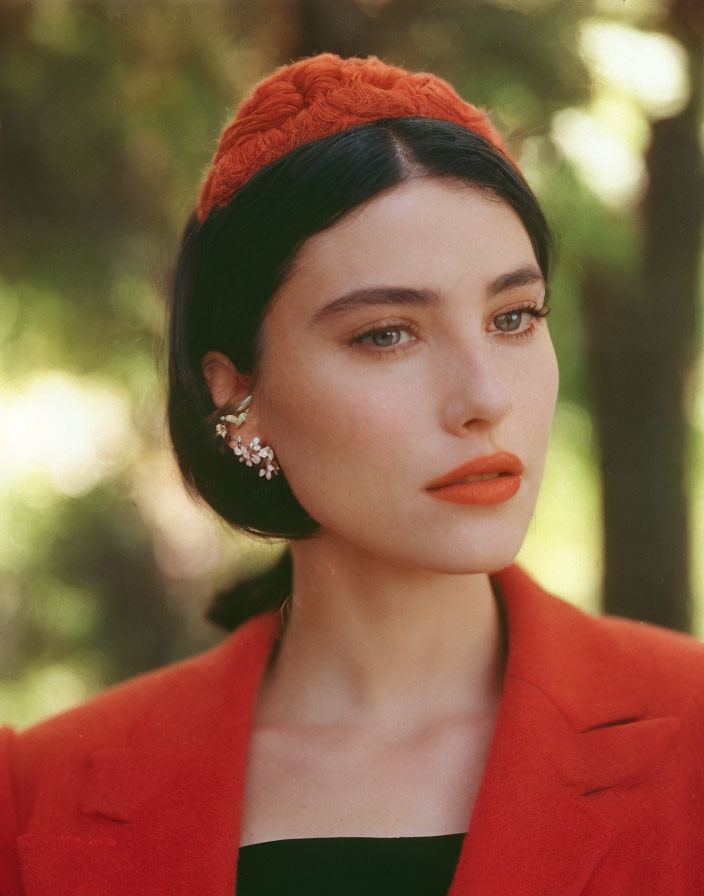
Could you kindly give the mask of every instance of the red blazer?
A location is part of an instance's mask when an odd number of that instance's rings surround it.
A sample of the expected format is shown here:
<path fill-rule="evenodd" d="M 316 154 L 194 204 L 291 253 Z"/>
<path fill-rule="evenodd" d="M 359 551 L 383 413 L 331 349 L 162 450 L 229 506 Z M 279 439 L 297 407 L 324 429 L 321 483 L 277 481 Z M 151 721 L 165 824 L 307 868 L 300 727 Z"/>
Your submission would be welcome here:
<path fill-rule="evenodd" d="M 704 644 L 691 637 L 617 617 L 593 616 L 542 590 L 515 564 L 492 576 L 506 607 L 510 657 L 488 762 L 449 896 L 620 896 L 704 894 Z M 254 616 L 212 649 L 116 685 L 81 705 L 17 733 L 6 726 L 0 730 L 0 893 L 4 896 L 157 896 L 230 896 L 234 894 L 247 744 L 256 692 L 279 629 L 278 613 Z"/>

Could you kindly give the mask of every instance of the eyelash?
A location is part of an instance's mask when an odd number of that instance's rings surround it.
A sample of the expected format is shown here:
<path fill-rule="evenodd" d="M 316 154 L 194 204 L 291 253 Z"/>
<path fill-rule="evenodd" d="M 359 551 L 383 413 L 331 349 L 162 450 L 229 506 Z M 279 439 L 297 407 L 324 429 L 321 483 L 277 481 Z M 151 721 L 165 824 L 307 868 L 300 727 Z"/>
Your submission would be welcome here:
<path fill-rule="evenodd" d="M 532 304 L 526 304 L 507 309 L 494 316 L 491 320 L 518 312 L 530 314 L 533 319 L 529 327 L 518 333 L 500 331 L 509 339 L 516 341 L 534 337 L 537 327 L 537 319 L 545 317 L 550 313 L 550 307 L 546 302 L 539 308 Z M 377 333 L 405 330 L 417 336 L 417 327 L 407 323 L 391 322 L 385 325 L 377 325 L 353 337 L 349 344 L 353 345 L 358 343 L 362 344 L 362 340 Z M 376 353 L 386 355 L 395 354 L 396 351 L 403 350 L 408 343 L 401 343 L 393 346 L 383 347 L 368 345 L 364 346 Z"/>

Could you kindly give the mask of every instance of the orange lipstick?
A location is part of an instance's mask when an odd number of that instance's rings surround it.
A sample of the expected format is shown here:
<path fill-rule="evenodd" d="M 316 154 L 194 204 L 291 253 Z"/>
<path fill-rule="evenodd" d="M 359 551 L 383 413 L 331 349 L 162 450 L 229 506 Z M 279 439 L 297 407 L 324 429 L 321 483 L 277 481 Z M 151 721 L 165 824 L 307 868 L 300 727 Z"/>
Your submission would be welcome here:
<path fill-rule="evenodd" d="M 520 486 L 520 477 L 524 469 L 522 461 L 515 455 L 508 452 L 499 452 L 492 455 L 476 457 L 429 484 L 426 488 L 432 496 L 449 502 L 466 504 L 485 505 L 497 503 L 508 500 L 516 494 Z M 483 479 L 473 477 L 496 475 L 491 478 Z M 473 481 L 466 481 L 468 477 L 472 477 Z"/>

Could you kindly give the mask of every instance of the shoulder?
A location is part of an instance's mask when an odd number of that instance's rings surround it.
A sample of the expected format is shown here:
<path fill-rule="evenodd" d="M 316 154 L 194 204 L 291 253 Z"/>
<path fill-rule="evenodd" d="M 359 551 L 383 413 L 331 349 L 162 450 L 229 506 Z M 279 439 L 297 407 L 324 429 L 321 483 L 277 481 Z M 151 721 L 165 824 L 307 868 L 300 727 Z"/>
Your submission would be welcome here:
<path fill-rule="evenodd" d="M 611 655 L 610 673 L 623 679 L 625 685 L 637 682 L 640 690 L 647 692 L 654 707 L 659 711 L 676 708 L 698 714 L 704 721 L 704 643 L 691 635 L 655 625 L 606 614 L 595 618 L 592 624 L 600 644 Z"/>
<path fill-rule="evenodd" d="M 0 892 L 5 896 L 18 896 L 23 892 L 19 874 L 18 848 L 25 836 L 44 835 L 57 829 L 83 831 L 87 817 L 106 810 L 109 818 L 121 818 L 147 794 L 150 799 L 171 773 L 178 773 L 184 761 L 198 759 L 202 745 L 227 711 L 235 726 L 245 713 L 262 667 L 272 647 L 275 621 L 268 613 L 252 617 L 215 646 L 193 656 L 163 666 L 110 687 L 79 705 L 17 732 L 10 726 L 0 727 Z"/>
<path fill-rule="evenodd" d="M 627 675 L 634 672 L 643 679 L 674 686 L 685 685 L 704 673 L 704 643 L 692 635 L 650 623 L 610 614 L 600 614 L 590 613 L 570 604 L 568 612 L 572 624 L 581 628 L 581 635 L 595 651 L 610 660 L 609 666 L 612 673 Z M 561 598 L 560 603 L 567 604 Z"/>
<path fill-rule="evenodd" d="M 590 617 L 596 624 L 623 653 L 635 661 L 649 663 L 653 661 L 666 662 L 666 667 L 684 672 L 701 669 L 704 662 L 704 643 L 692 635 L 653 624 L 608 614 Z"/>
<path fill-rule="evenodd" d="M 630 701 L 649 716 L 675 715 L 695 720 L 704 728 L 704 644 L 694 636 L 653 624 L 610 614 L 589 613 L 558 598 L 562 606 L 556 613 L 561 619 L 553 634 L 558 640 L 555 649 L 562 663 L 564 675 L 589 682 L 585 692 L 595 698 Z"/>
<path fill-rule="evenodd" d="M 186 693 L 191 693 L 196 685 L 206 686 L 225 657 L 226 645 L 225 641 L 200 653 L 165 665 L 143 673 L 106 688 L 77 705 L 40 721 L 13 735 L 24 756 L 41 751 L 49 744 L 68 746 L 73 743 L 79 749 L 97 747 L 104 742 L 128 741 L 133 727 L 151 704 L 186 688 Z"/>
<path fill-rule="evenodd" d="M 513 636 L 513 671 L 552 694 L 561 707 L 577 708 L 580 716 L 595 716 L 607 707 L 637 709 L 639 715 L 651 717 L 673 715 L 704 721 L 704 643 L 691 635 L 619 616 L 588 612 L 542 587 L 521 568 L 514 565 L 500 574 L 501 591 L 508 613 L 509 647 Z"/>
<path fill-rule="evenodd" d="M 197 720 L 204 723 L 216 713 L 220 704 L 248 675 L 248 667 L 256 654 L 268 651 L 272 627 L 267 613 L 247 621 L 216 645 L 197 654 L 138 675 L 105 689 L 77 706 L 40 721 L 18 732 L 8 725 L 0 728 L 0 794 L 12 796 L 12 801 L 0 800 L 0 807 L 15 806 L 15 822 L 23 823 L 36 801 L 42 798 L 43 782 L 50 782 L 53 791 L 61 781 L 67 792 L 81 781 L 91 755 L 97 751 L 117 749 L 171 735 Z M 11 823 L 0 811 L 0 830 Z"/>

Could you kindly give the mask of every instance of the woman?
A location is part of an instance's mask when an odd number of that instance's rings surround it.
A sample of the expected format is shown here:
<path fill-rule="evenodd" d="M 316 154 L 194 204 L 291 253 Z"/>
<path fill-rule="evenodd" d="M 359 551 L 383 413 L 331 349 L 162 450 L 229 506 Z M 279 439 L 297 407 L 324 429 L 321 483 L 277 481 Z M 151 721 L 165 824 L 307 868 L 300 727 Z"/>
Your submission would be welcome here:
<path fill-rule="evenodd" d="M 432 74 L 412 74 L 380 62 L 322 54 L 281 68 L 257 86 L 224 133 L 183 243 L 175 280 L 171 333 L 169 423 L 184 479 L 234 526 L 262 536 L 288 539 L 287 554 L 267 577 L 247 584 L 249 617 L 242 620 L 242 602 L 216 605 L 212 614 L 235 631 L 210 651 L 120 684 L 76 708 L 19 733 L 3 728 L 0 893 L 9 894 L 237 893 L 570 894 L 696 893 L 704 891 L 704 790 L 698 762 L 704 745 L 704 646 L 691 637 L 615 617 L 594 618 L 541 589 L 514 561 L 535 508 L 558 386 L 558 371 L 545 317 L 550 236 L 535 198 L 487 117 Z"/>

